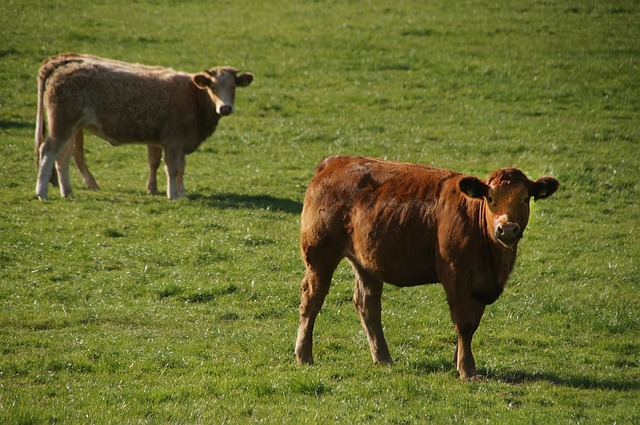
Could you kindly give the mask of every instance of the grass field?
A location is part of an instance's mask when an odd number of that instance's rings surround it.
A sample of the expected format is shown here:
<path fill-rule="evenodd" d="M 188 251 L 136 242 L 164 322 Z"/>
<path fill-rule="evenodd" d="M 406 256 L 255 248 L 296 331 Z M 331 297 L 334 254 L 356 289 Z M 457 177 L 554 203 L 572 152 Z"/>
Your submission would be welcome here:
<path fill-rule="evenodd" d="M 640 189 L 640 3 L 631 0 L 535 1 L 294 1 L 266 2 L 19 0 L 0 4 L 0 265 L 0 422 L 10 424 L 71 423 L 486 423 L 640 423 Z M 483 382 L 460 382 L 452 362 L 455 338 L 442 288 L 437 285 L 398 290 L 388 285 L 383 298 L 383 320 L 395 367 L 372 366 L 365 336 L 351 303 L 353 275 L 346 263 L 340 266 L 315 330 L 315 366 L 297 367 L 293 353 L 303 266 L 299 256 L 298 229 L 304 189 L 320 159 L 333 154 L 353 154 L 432 164 L 483 177 L 498 167 L 513 163 L 533 178 L 553 174 L 563 185 L 555 196 L 533 205 L 531 221 L 520 247 L 517 265 L 503 296 L 488 309 L 473 344 Z M 187 159 L 185 182 L 190 198 L 174 202 L 145 195 L 146 149 L 140 145 L 116 148 L 91 136 L 86 141 L 87 161 L 103 190 L 94 193 L 83 188 L 79 173 L 72 169 L 75 198 L 61 199 L 57 188 L 50 188 L 50 202 L 36 201 L 33 155 L 37 70 L 44 57 L 69 50 L 194 72 L 226 63 L 255 73 L 255 83 L 237 93 L 235 114 L 222 120 L 216 133 Z"/>

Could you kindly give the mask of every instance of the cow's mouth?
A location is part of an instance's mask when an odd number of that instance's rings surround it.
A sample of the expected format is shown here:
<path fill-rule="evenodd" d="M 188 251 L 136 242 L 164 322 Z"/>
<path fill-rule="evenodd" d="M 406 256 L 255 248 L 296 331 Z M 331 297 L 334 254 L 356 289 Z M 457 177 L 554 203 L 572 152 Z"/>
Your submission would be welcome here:
<path fill-rule="evenodd" d="M 513 248 L 518 242 L 521 238 L 522 237 L 519 237 L 515 238 L 497 238 L 498 242 L 504 246 L 505 247 L 509 248 Z"/>

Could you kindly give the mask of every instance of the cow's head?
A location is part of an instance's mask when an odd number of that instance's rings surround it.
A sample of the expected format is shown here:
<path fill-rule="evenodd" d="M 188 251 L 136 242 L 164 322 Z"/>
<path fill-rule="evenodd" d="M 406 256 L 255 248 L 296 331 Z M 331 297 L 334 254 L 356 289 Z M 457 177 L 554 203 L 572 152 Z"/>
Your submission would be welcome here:
<path fill-rule="evenodd" d="M 230 67 L 216 67 L 198 74 L 195 74 L 192 78 L 194 84 L 199 88 L 208 92 L 216 107 L 216 112 L 223 116 L 230 115 L 233 111 L 236 87 L 244 87 L 250 85 L 253 80 L 253 74 L 249 73 L 239 74 L 240 71 Z"/>
<path fill-rule="evenodd" d="M 463 177 L 459 182 L 459 188 L 462 193 L 472 198 L 483 198 L 485 205 L 485 217 L 488 228 L 494 240 L 507 247 L 514 247 L 522 236 L 528 223 L 530 211 L 529 204 L 531 196 L 535 199 L 543 199 L 552 195 L 559 188 L 559 181 L 552 177 L 542 177 L 535 181 L 529 180 L 524 173 L 514 167 L 508 167 L 492 172 L 485 183 L 474 177 Z"/>

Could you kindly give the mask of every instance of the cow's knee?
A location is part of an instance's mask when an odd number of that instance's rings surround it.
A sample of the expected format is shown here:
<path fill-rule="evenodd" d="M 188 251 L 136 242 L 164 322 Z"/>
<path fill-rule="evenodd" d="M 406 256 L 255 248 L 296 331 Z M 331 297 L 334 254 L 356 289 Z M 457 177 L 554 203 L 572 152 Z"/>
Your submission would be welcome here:
<path fill-rule="evenodd" d="M 307 272 L 301 284 L 301 300 L 300 309 L 301 315 L 305 315 L 308 316 L 317 314 L 321 308 L 330 286 L 331 277 L 323 277 L 314 272 L 308 271 Z"/>
<path fill-rule="evenodd" d="M 460 336 L 465 337 L 471 338 L 477 329 L 477 325 L 468 322 L 460 325 L 456 325 L 456 331 Z"/>

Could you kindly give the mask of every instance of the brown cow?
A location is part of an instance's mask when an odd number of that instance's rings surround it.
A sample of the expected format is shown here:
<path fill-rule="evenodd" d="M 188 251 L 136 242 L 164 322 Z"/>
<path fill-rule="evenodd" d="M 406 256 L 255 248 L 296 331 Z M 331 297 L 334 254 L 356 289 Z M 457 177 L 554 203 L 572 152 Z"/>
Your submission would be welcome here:
<path fill-rule="evenodd" d="M 39 168 L 36 190 L 38 197 L 44 200 L 48 199 L 48 184 L 55 164 L 60 180 L 60 194 L 64 197 L 72 194 L 68 168 L 75 145 L 74 157 L 88 187 L 98 188 L 85 163 L 83 152 L 83 128 L 113 144 L 144 143 L 148 145 L 150 174 L 147 187 L 150 193 L 157 191 L 156 172 L 164 149 L 167 178 L 167 195 L 171 200 L 185 195 L 183 180 L 186 155 L 196 150 L 202 142 L 214 132 L 220 118 L 232 113 L 236 87 L 248 86 L 254 79 L 251 73 L 240 74 L 236 69 L 229 67 L 216 67 L 199 74 L 187 74 L 160 67 L 153 67 L 105 59 L 89 55 L 65 54 L 48 58 L 41 66 L 38 78 L 38 108 L 36 126 L 36 152 Z M 50 129 L 48 137 L 44 140 L 44 113 Z"/>
<path fill-rule="evenodd" d="M 356 277 L 353 301 L 367 335 L 374 363 L 393 364 L 383 332 L 381 321 L 381 297 L 384 281 L 402 287 L 441 282 L 445 290 L 455 330 L 458 335 L 455 362 L 461 378 L 471 378 L 478 375 L 471 349 L 472 338 L 487 305 L 493 303 L 501 294 L 515 261 L 517 245 L 528 223 L 530 198 L 539 199 L 547 198 L 557 190 L 559 182 L 551 176 L 532 181 L 516 168 L 509 167 L 495 171 L 484 181 L 452 171 L 420 165 L 354 157 L 331 157 L 321 162 L 306 192 L 301 219 L 301 248 L 306 271 L 302 284 L 300 319 L 295 351 L 298 363 L 313 363 L 312 334 L 315 320 L 328 293 L 333 273 L 340 261 L 346 257 L 352 266 Z"/>

